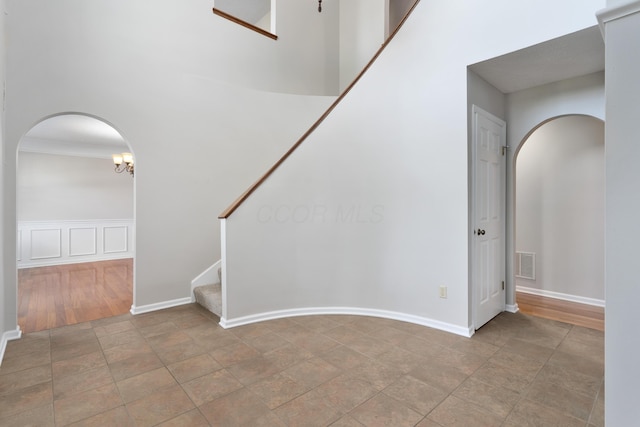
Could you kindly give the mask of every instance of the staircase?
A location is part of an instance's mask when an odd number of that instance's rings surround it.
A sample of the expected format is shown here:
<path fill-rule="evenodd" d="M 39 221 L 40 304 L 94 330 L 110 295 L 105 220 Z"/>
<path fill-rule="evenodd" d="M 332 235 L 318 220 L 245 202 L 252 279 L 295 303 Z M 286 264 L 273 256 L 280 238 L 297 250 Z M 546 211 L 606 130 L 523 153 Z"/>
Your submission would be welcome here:
<path fill-rule="evenodd" d="M 219 317 L 221 316 L 222 312 L 221 283 L 221 269 L 218 269 L 218 283 L 199 286 L 195 287 L 193 291 L 196 302 Z"/>

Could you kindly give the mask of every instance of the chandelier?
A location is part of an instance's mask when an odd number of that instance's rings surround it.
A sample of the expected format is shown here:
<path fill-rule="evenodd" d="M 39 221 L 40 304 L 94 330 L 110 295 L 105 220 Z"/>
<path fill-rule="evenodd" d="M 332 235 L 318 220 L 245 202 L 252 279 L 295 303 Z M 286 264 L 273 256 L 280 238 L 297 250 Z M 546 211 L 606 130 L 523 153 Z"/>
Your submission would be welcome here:
<path fill-rule="evenodd" d="M 322 0 L 318 0 L 318 12 L 322 12 Z"/>
<path fill-rule="evenodd" d="M 112 156 L 115 167 L 115 173 L 121 173 L 125 171 L 129 172 L 133 177 L 134 173 L 134 162 L 132 153 L 123 153 L 119 154 L 113 154 Z"/>

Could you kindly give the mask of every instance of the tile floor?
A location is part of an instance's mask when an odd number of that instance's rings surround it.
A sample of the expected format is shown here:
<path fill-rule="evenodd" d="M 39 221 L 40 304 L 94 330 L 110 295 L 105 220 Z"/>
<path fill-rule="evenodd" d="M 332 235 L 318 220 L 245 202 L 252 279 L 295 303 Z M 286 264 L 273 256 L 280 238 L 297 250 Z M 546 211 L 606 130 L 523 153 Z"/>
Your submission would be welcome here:
<path fill-rule="evenodd" d="M 136 316 L 126 315 L 24 335 L 21 340 L 9 341 L 0 372 L 0 425 L 5 426 L 323 426 L 604 426 L 603 366 L 604 354 L 602 332 L 525 315 L 504 313 L 482 328 L 470 339 L 411 324 L 379 318 L 333 315 L 281 319 L 225 330 L 218 325 L 216 317 L 195 304 Z"/>

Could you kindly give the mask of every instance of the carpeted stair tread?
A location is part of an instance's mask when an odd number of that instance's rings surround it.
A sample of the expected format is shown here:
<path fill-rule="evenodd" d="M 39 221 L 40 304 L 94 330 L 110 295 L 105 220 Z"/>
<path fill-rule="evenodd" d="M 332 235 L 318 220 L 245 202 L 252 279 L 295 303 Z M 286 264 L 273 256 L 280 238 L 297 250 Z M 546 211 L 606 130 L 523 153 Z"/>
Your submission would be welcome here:
<path fill-rule="evenodd" d="M 194 288 L 194 295 L 197 303 L 198 303 L 216 315 L 221 316 L 222 309 L 221 290 L 221 283 L 205 285 Z"/>

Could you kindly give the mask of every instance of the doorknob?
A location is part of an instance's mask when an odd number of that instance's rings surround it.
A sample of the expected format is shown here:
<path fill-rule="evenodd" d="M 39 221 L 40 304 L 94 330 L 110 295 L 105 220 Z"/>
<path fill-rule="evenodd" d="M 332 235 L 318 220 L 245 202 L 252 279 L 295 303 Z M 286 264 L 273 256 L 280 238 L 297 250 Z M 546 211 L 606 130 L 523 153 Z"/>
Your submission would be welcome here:
<path fill-rule="evenodd" d="M 479 235 L 483 235 L 485 234 L 485 230 L 479 229 L 477 231 L 478 236 Z"/>

